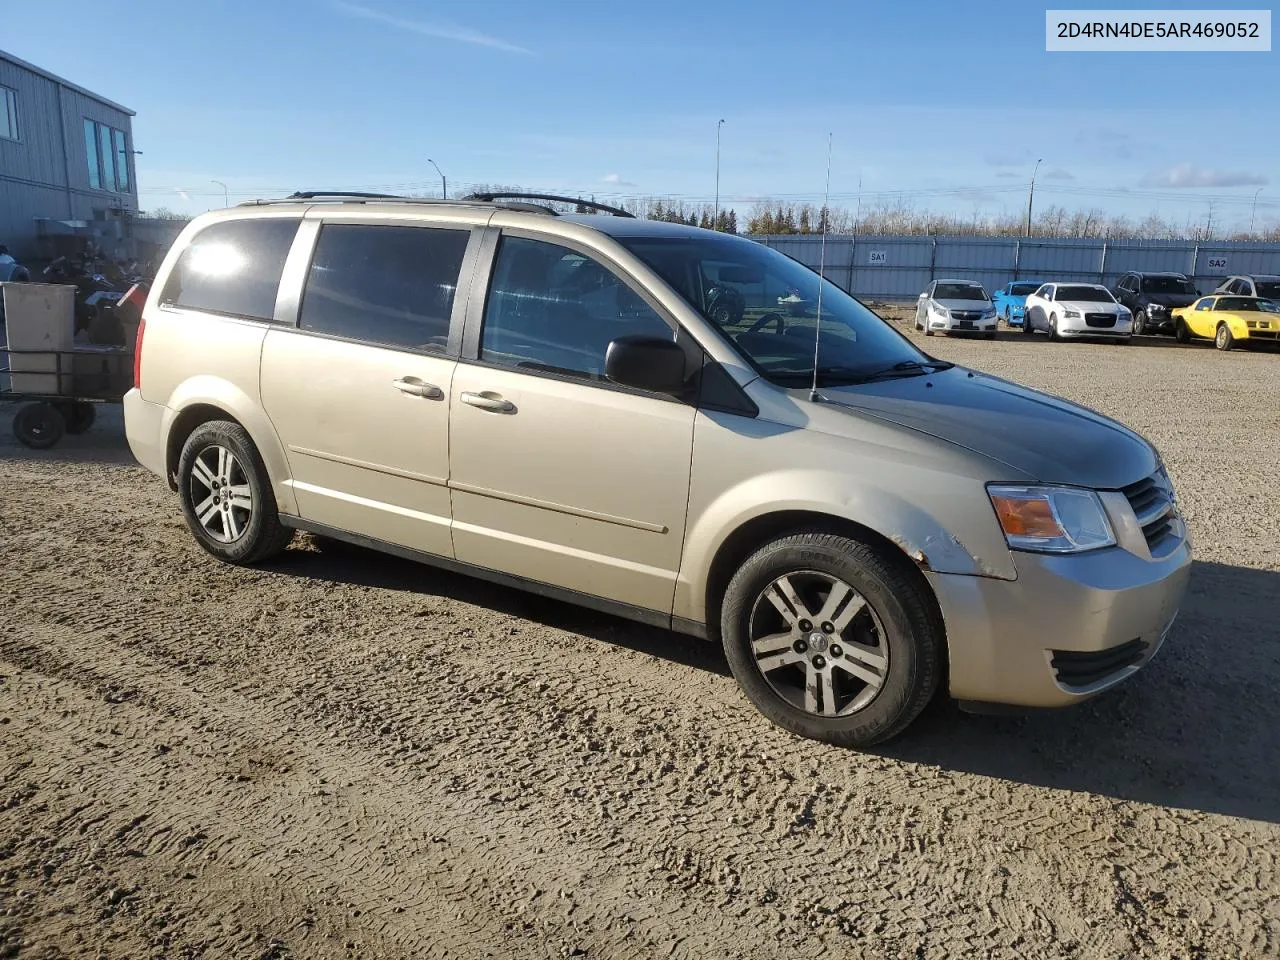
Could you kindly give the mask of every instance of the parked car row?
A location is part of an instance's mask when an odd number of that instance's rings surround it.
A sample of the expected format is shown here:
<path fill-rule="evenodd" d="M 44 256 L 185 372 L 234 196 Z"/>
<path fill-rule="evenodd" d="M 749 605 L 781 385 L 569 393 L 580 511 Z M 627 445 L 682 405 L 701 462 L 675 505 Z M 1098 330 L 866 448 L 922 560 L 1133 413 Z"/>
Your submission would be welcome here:
<path fill-rule="evenodd" d="M 1135 335 L 1168 333 L 1185 343 L 1197 338 L 1213 340 L 1219 349 L 1227 350 L 1250 341 L 1280 341 L 1280 276 L 1246 275 L 1229 277 L 1211 294 L 1203 297 L 1186 275 L 1170 272 L 1130 272 L 1122 275 L 1113 289 L 1093 283 L 1015 280 L 989 295 L 979 282 L 951 279 L 934 280 L 918 298 L 914 326 L 928 337 L 940 333 L 978 333 L 994 339 L 999 321 L 1028 335 L 1043 331 L 1052 340 L 1085 337 L 1127 342 Z"/>

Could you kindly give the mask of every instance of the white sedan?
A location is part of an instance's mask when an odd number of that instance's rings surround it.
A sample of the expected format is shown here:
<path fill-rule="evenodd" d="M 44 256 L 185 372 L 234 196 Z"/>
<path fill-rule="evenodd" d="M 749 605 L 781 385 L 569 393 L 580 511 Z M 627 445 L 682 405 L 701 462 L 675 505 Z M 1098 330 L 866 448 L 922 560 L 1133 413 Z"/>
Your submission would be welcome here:
<path fill-rule="evenodd" d="M 998 320 L 994 304 L 981 284 L 970 281 L 941 279 L 933 281 L 918 298 L 915 322 L 916 329 L 925 331 L 926 336 L 933 336 L 935 332 L 951 333 L 956 332 L 972 333 L 979 332 L 985 333 L 988 339 L 995 339 Z"/>
<path fill-rule="evenodd" d="M 1095 337 L 1127 342 L 1132 338 L 1132 316 L 1129 310 L 1118 302 L 1106 288 L 1100 285 L 1079 283 L 1046 283 L 1026 298 L 1024 334 L 1028 336 L 1040 331 L 1047 332 L 1051 340 L 1080 337 Z"/>

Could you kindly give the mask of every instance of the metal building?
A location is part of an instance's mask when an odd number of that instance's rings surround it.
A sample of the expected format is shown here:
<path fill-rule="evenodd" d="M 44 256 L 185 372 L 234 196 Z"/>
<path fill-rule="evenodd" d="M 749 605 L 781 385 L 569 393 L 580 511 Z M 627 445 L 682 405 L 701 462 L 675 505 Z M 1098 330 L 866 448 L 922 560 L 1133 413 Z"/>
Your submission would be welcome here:
<path fill-rule="evenodd" d="M 138 208 L 131 120 L 135 112 L 0 50 L 0 239 L 18 259 L 46 259 L 73 250 L 75 239 L 91 238 L 107 256 L 125 256 L 132 248 L 129 225 Z"/>

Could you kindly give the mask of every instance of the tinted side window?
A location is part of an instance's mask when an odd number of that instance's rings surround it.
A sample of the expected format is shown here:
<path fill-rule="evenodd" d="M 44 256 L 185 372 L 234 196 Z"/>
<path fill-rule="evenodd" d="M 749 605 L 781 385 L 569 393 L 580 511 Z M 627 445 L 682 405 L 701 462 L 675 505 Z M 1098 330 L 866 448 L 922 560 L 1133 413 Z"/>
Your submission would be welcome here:
<path fill-rule="evenodd" d="M 301 329 L 382 344 L 443 351 L 447 344 L 451 312 L 470 231 L 406 226 L 327 224 L 321 228 L 300 310 Z"/>
<path fill-rule="evenodd" d="M 526 369 L 578 375 L 595 380 L 604 380 L 604 360 L 609 341 L 624 335 L 647 335 L 674 339 L 674 330 L 615 274 L 589 257 L 557 244 L 505 236 L 500 243 L 485 310 L 481 347 L 481 359 Z"/>
<path fill-rule="evenodd" d="M 215 223 L 198 234 L 182 254 L 166 282 L 160 302 L 192 309 L 266 320 L 273 319 L 277 291 L 286 258 L 300 221 L 292 219 L 254 219 Z"/>

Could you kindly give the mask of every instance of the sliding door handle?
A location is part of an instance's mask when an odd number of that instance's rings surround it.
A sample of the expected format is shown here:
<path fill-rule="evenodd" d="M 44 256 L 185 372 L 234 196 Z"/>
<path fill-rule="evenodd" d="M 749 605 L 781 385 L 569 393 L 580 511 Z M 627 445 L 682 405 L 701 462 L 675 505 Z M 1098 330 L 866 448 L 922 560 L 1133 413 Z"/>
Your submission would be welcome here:
<path fill-rule="evenodd" d="M 513 414 L 516 410 L 515 405 L 497 394 L 489 392 L 484 393 L 462 392 L 459 396 L 463 403 L 491 412 Z"/>
<path fill-rule="evenodd" d="M 433 384 L 427 383 L 415 377 L 405 377 L 391 381 L 394 387 L 404 393 L 433 400 L 444 400 L 444 393 L 441 388 Z"/>

